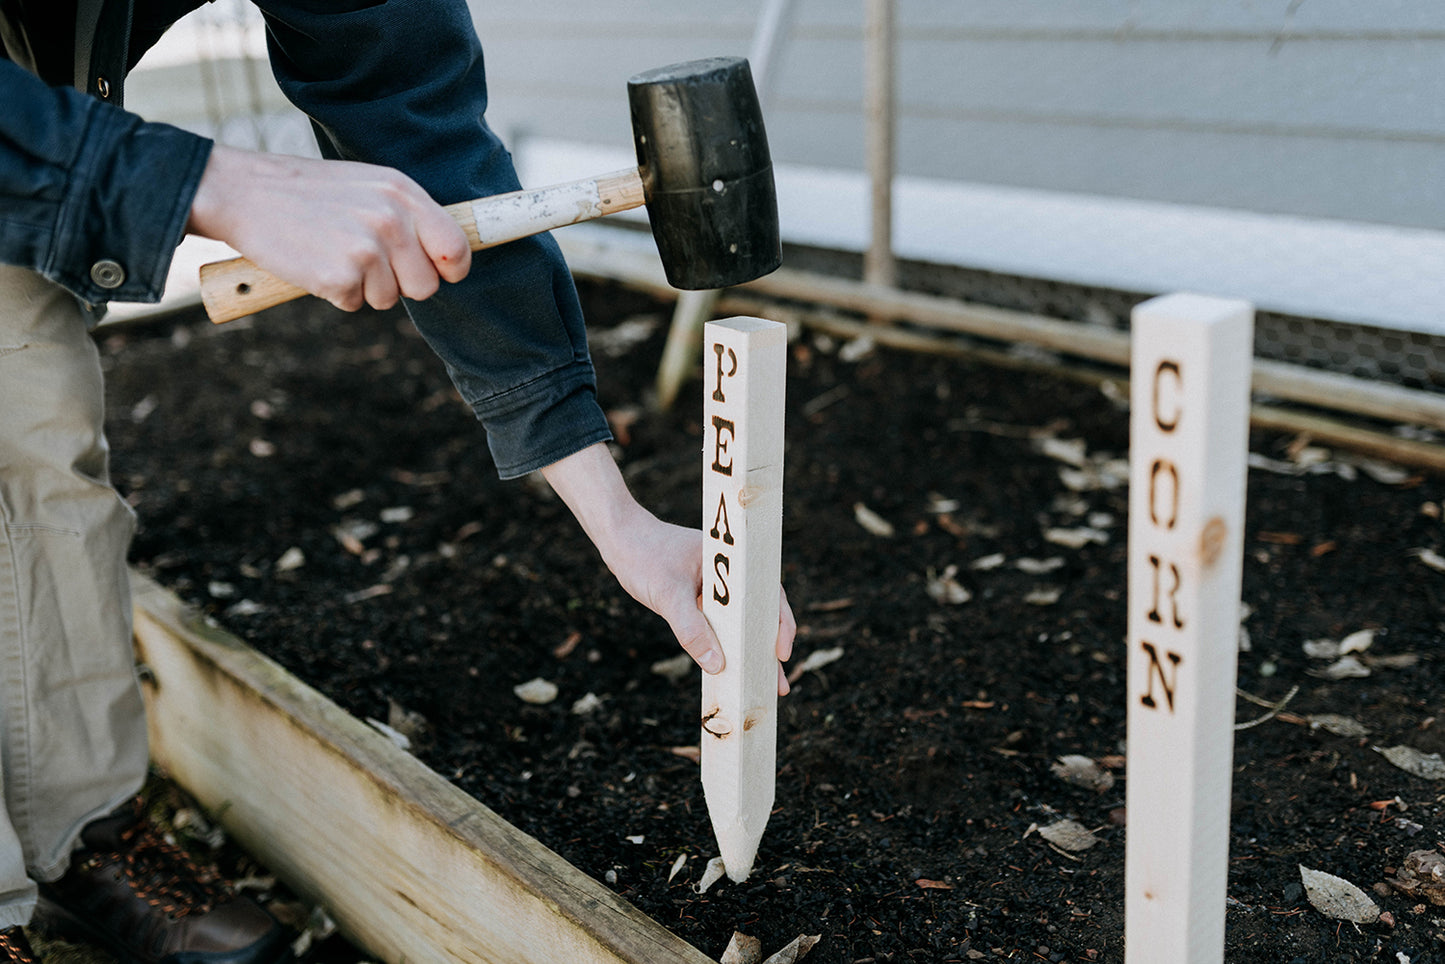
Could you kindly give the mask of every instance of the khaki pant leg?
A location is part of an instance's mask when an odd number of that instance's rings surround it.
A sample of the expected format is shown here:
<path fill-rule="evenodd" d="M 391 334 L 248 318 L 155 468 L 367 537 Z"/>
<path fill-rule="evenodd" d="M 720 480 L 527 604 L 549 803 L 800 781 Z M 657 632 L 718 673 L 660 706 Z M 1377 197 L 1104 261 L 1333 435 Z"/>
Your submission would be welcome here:
<path fill-rule="evenodd" d="M 126 556 L 135 516 L 109 484 L 108 451 L 103 432 L 103 388 L 98 356 L 79 305 L 71 295 L 30 271 L 0 265 L 0 779 L 5 813 L 0 814 L 0 924 L 24 911 L 33 891 L 24 878 L 51 880 L 63 871 L 81 826 L 136 793 L 145 777 L 148 756 L 143 705 L 135 676 Z"/>

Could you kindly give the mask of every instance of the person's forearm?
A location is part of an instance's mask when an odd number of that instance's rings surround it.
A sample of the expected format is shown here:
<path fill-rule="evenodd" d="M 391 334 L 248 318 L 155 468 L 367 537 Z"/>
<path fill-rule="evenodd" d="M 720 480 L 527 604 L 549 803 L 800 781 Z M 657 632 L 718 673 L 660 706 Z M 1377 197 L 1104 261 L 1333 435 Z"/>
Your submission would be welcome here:
<path fill-rule="evenodd" d="M 701 610 L 703 539 L 701 531 L 661 522 L 633 498 L 605 443 L 590 446 L 542 469 L 544 477 L 572 511 L 624 589 L 638 601 L 665 619 L 685 651 L 709 674 L 721 671 L 724 664 L 723 650 Z M 779 589 L 779 626 L 774 648 L 779 662 L 789 660 L 797 627 L 785 594 Z M 780 664 L 778 674 L 779 694 L 787 694 L 789 687 Z"/>
<path fill-rule="evenodd" d="M 697 604 L 701 575 L 701 533 L 662 522 L 634 499 L 606 445 L 598 442 L 542 469 L 543 476 L 568 506 L 621 585 L 633 598 L 665 619 L 683 648 L 710 674 L 723 669 L 723 651 Z"/>
<path fill-rule="evenodd" d="M 651 516 L 633 497 L 606 445 L 599 442 L 541 469 L 543 477 L 573 513 L 589 539 L 610 566 L 610 557 L 616 555 L 619 541 L 626 532 L 637 527 L 643 516 Z"/>

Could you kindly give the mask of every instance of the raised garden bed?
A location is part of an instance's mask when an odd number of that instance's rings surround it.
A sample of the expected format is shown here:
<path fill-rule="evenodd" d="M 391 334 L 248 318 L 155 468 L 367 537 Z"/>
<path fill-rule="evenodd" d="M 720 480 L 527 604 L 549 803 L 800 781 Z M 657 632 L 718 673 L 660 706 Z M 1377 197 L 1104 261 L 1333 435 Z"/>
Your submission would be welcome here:
<path fill-rule="evenodd" d="M 842 649 L 837 661 L 801 677 L 781 708 L 777 806 L 750 881 L 693 890 L 714 847 L 689 746 L 697 744 L 697 673 L 675 682 L 651 669 L 677 652 L 663 625 L 621 594 L 560 504 L 534 484 L 497 482 L 477 425 L 452 392 L 440 365 L 399 314 L 345 317 L 309 301 L 215 330 L 198 318 L 104 334 L 116 481 L 141 513 L 134 564 L 350 711 L 410 731 L 420 760 L 703 954 L 716 959 L 735 929 L 755 935 L 772 951 L 802 933 L 823 935 L 808 961 L 1122 960 L 1125 491 L 1100 487 L 1126 448 L 1127 419 L 1103 391 L 1042 373 L 878 350 L 856 352 L 806 334 L 791 348 L 783 574 L 800 622 L 797 663 L 816 651 Z M 1445 576 L 1429 564 L 1445 551 L 1445 485 L 1436 477 L 1363 468 L 1292 437 L 1256 434 L 1252 449 L 1270 461 L 1251 473 L 1244 584 L 1250 650 L 1241 654 L 1239 687 L 1272 706 L 1300 687 L 1280 713 L 1237 734 L 1227 959 L 1233 962 L 1436 959 L 1445 949 L 1441 909 L 1420 895 L 1374 895 L 1394 923 L 1346 924 L 1315 911 L 1301 887 L 1300 864 L 1370 887 L 1444 836 L 1441 783 L 1407 773 L 1374 749 L 1402 745 L 1438 753 Z M 623 289 L 586 287 L 605 406 L 614 415 L 623 467 L 638 495 L 667 519 L 697 524 L 702 428 L 695 391 L 668 416 L 649 413 L 644 400 L 661 346 L 667 308 Z M 1377 630 L 1358 662 L 1371 675 L 1331 680 L 1303 643 Z M 1116 781 L 1107 791 L 1066 783 L 1051 768 L 1065 754 L 1100 760 Z M 1102 842 L 1082 852 L 1053 846 L 1036 831 L 1068 816 L 1095 830 Z M 560 698 L 540 707 L 519 701 L 512 687 L 538 676 L 558 685 Z M 1364 724 L 1368 736 L 1340 736 L 1309 722 L 1327 712 Z M 1270 712 L 1241 699 L 1241 722 Z M 573 712 L 590 692 L 601 706 Z"/>

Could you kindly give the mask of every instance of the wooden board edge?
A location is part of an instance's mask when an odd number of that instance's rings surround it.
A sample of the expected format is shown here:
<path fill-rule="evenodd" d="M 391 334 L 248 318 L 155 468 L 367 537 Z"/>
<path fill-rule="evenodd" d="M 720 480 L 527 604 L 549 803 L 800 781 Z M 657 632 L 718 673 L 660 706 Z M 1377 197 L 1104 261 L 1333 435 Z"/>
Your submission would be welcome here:
<path fill-rule="evenodd" d="M 216 627 L 149 578 L 133 572 L 137 660 L 142 664 L 154 762 L 220 820 L 232 835 L 299 893 L 326 907 L 346 935 L 383 960 L 587 964 L 707 964 L 710 959 L 645 915 L 234 636 Z"/>

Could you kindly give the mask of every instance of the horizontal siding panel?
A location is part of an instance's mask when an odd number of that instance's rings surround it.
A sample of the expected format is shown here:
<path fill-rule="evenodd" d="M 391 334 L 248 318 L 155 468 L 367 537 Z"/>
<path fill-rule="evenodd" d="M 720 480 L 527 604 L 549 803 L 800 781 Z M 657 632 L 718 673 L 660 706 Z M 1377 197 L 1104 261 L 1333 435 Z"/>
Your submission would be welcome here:
<path fill-rule="evenodd" d="M 1218 41 L 936 40 L 905 36 L 898 57 L 898 107 L 901 117 L 917 112 L 958 117 L 1015 115 L 1042 123 L 1156 125 L 1319 135 L 1445 138 L 1445 43 L 1340 41 L 1289 45 L 1272 51 L 1267 43 Z M 799 38 L 786 47 L 778 65 L 779 98 L 858 111 L 862 96 L 862 43 L 856 40 Z"/>
<path fill-rule="evenodd" d="M 900 0 L 898 7 L 898 174 L 1430 227 L 1445 227 L 1445 107 L 1445 5 L 1402 2 L 1203 0 L 1045 0 L 1023 4 L 1013 0 Z M 763 0 L 722 5 L 710 0 L 601 0 L 539 7 L 520 17 L 510 5 L 474 3 L 487 54 L 494 126 L 510 139 L 532 136 L 624 146 L 630 143 L 625 80 L 640 69 L 706 56 L 748 53 Z M 773 66 L 767 123 L 775 161 L 860 170 L 864 164 L 862 0 L 795 0 L 790 29 Z"/>
<path fill-rule="evenodd" d="M 1336 140 L 1178 132 L 1168 134 L 1126 129 L 1060 129 L 1002 123 L 905 124 L 899 131 L 899 165 L 913 175 L 981 183 L 1117 196 L 1256 211 L 1445 229 L 1445 153 L 1433 145 L 1374 142 L 1342 143 Z M 833 137 L 844 132 L 834 125 Z"/>

